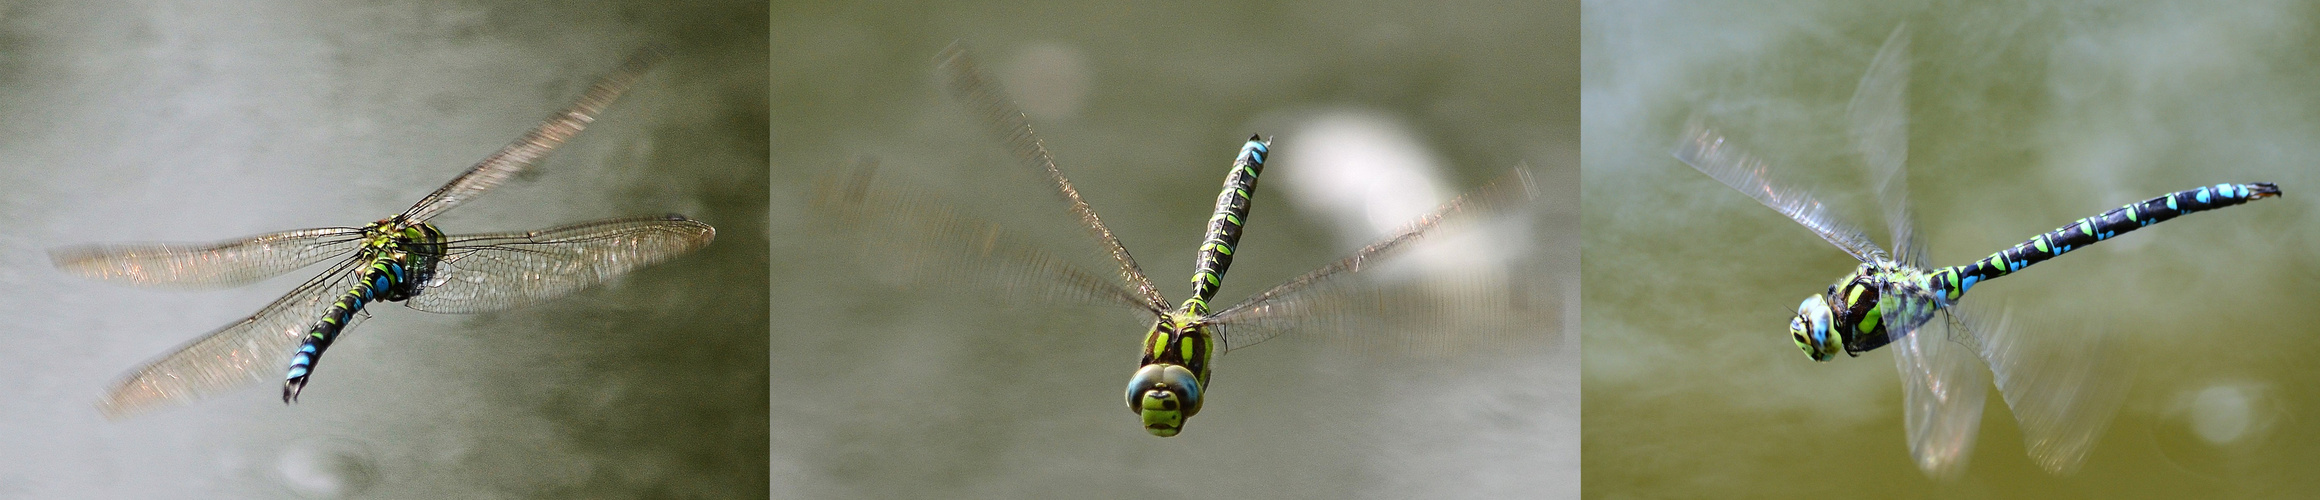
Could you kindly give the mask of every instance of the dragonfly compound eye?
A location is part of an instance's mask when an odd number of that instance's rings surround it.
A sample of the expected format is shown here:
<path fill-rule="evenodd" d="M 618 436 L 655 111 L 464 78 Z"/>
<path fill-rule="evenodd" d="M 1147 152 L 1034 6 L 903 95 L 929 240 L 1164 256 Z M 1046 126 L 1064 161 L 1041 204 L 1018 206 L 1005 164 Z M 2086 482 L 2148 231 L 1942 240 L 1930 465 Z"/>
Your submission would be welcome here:
<path fill-rule="evenodd" d="M 1168 437 L 1180 432 L 1185 419 L 1197 413 L 1201 405 L 1200 385 L 1192 373 L 1181 365 L 1157 363 L 1140 368 L 1127 387 L 1126 401 L 1130 409 L 1140 415 L 1147 431 L 1157 436 Z"/>
<path fill-rule="evenodd" d="M 1825 296 L 1810 296 L 1801 303 L 1790 327 L 1791 333 L 1798 347 L 1816 361 L 1826 361 L 1834 357 L 1837 346 L 1832 332 L 1833 316 Z"/>

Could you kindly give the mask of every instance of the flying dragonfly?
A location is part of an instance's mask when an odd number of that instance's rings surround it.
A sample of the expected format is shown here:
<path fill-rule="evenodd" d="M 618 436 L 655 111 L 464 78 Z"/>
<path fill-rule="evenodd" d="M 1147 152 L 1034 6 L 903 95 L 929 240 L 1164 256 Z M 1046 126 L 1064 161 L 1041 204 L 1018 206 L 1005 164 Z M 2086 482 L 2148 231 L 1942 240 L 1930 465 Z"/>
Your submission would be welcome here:
<path fill-rule="evenodd" d="M 960 261 L 944 264 L 981 268 L 1010 292 L 1033 291 L 1044 295 L 1128 307 L 1150 322 L 1141 339 L 1142 355 L 1124 393 L 1126 405 L 1151 435 L 1167 437 L 1180 433 L 1187 419 L 1202 411 L 1213 355 L 1248 347 L 1285 333 L 1345 326 L 1335 321 L 1351 313 L 1398 316 L 1487 307 L 1492 298 L 1473 295 L 1456 297 L 1401 296 L 1351 286 L 1346 277 L 1374 269 L 1380 261 L 1408 249 L 1446 223 L 1512 207 L 1536 195 L 1527 171 L 1518 168 L 1486 187 L 1454 199 L 1389 236 L 1336 261 L 1224 308 L 1211 305 L 1235 256 L 1259 178 L 1270 155 L 1270 141 L 1254 135 L 1242 144 L 1230 165 L 1197 254 L 1190 298 L 1172 306 L 1070 181 L 1062 173 L 1016 103 L 981 72 L 962 45 L 954 44 L 938 58 L 950 93 L 993 128 L 1020 162 L 1045 175 L 1072 215 L 1118 267 L 1115 277 L 1084 271 L 994 225 L 963 217 L 932 205 L 923 197 L 869 186 L 868 169 L 859 169 L 852 180 L 824 187 L 819 204 L 845 208 L 846 213 L 917 221 L 916 231 L 888 231 L 932 236 L 950 250 L 964 250 Z"/>
<path fill-rule="evenodd" d="M 1963 471 L 1977 432 L 1986 391 L 1993 378 L 2020 425 L 2031 458 L 2050 473 L 2069 473 L 2079 466 L 2123 398 L 2123 377 L 2102 376 L 2104 363 L 2092 345 L 2071 346 L 2066 352 L 2038 352 L 2022 334 L 1979 321 L 1957 303 L 1970 288 L 2071 251 L 2186 214 L 2223 208 L 2281 195 L 2272 183 L 2226 183 L 2178 191 L 2083 218 L 1973 262 L 1952 267 L 1930 267 L 1916 238 L 1906 196 L 1908 32 L 1905 26 L 1892 33 L 1872 61 L 1848 107 L 1852 139 L 1872 170 L 1872 180 L 1893 239 L 1890 253 L 1876 246 L 1865 233 L 1837 219 L 1812 194 L 1772 182 L 1767 164 L 1744 153 L 1695 117 L 1673 154 L 1679 160 L 1792 219 L 1861 262 L 1822 293 L 1810 294 L 1799 306 L 1789 328 L 1794 344 L 1815 361 L 1830 361 L 1840 352 L 1852 356 L 1891 345 L 1904 386 L 1905 424 L 1914 461 L 1929 476 L 1951 479 Z"/>
<path fill-rule="evenodd" d="M 318 360 L 373 301 L 400 301 L 410 308 L 437 313 L 474 313 L 502 310 L 558 297 L 639 268 L 702 248 L 714 238 L 713 226 L 678 215 L 617 218 L 578 223 L 532 231 L 447 236 L 428 221 L 510 179 L 580 132 L 663 56 L 658 49 L 647 48 L 595 82 L 579 99 L 399 214 L 359 227 L 328 227 L 278 232 L 211 243 L 114 244 L 59 248 L 50 253 L 58 269 L 92 279 L 137 285 L 200 288 L 240 286 L 328 261 L 327 269 L 249 316 L 222 327 L 132 371 L 114 385 L 97 406 L 109 417 L 120 418 L 164 406 L 186 403 L 280 376 L 284 403 L 294 402 L 312 377 Z"/>

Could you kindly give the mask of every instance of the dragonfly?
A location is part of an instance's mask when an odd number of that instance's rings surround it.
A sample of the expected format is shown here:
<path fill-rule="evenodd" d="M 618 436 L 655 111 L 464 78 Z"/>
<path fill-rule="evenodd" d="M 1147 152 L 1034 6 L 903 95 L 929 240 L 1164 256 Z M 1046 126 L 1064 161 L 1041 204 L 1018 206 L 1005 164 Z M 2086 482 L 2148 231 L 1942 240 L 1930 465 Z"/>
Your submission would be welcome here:
<path fill-rule="evenodd" d="M 1677 159 L 1796 221 L 1861 263 L 1826 289 L 1802 300 L 1788 328 L 1795 345 L 1816 362 L 1891 346 L 1904 386 L 1905 426 L 1915 463 L 1932 478 L 1953 478 L 1963 470 L 1981 419 L 1982 404 L 1992 376 L 2022 429 L 2032 459 L 2052 474 L 2075 471 L 2123 397 L 2117 378 L 2088 376 L 2100 360 L 2069 354 L 2042 357 L 2023 347 L 2029 341 L 1960 308 L 1959 299 L 1977 284 L 2008 275 L 2056 256 L 2187 214 L 2234 206 L 2281 195 L 2272 183 L 2225 183 L 2173 192 L 2081 219 L 1964 265 L 1929 268 L 1921 245 L 1915 240 L 1906 195 L 1906 86 L 1909 74 L 1909 34 L 1906 26 L 1895 29 L 1874 57 L 1847 109 L 1852 141 L 1873 172 L 1871 178 L 1893 240 L 1891 252 L 1878 248 L 1864 232 L 1836 218 L 1810 193 L 1772 182 L 1767 164 L 1743 152 L 1696 118 L 1688 124 L 1685 139 L 1672 153 Z"/>
<path fill-rule="evenodd" d="M 277 232 L 210 243 L 107 244 L 59 248 L 50 253 L 60 270 L 92 279 L 143 286 L 206 288 L 240 286 L 328 261 L 327 268 L 253 314 L 211 332 L 132 371 L 114 384 L 97 406 L 107 417 L 120 418 L 165 406 L 182 404 L 280 376 L 284 403 L 293 403 L 311 379 L 320 356 L 376 301 L 401 302 L 413 309 L 438 313 L 476 313 L 508 309 L 554 298 L 706 246 L 714 237 L 713 226 L 678 215 L 616 218 L 577 223 L 533 231 L 447 235 L 428 221 L 496 187 L 532 165 L 587 126 L 664 55 L 655 47 L 640 51 L 592 84 L 580 98 L 399 214 L 359 227 L 326 227 Z"/>
<path fill-rule="evenodd" d="M 1348 286 L 1344 277 L 1358 274 L 1430 235 L 1446 222 L 1505 207 L 1536 194 L 1528 173 L 1518 168 L 1486 187 L 1454 199 L 1389 236 L 1336 261 L 1226 307 L 1211 306 L 1234 257 L 1251 210 L 1251 201 L 1271 150 L 1270 141 L 1256 135 L 1243 142 L 1233 158 L 1197 252 L 1190 297 L 1172 306 L 1072 183 L 1065 177 L 1017 104 L 993 81 L 985 77 L 962 44 L 953 44 L 939 58 L 949 92 L 995 132 L 1020 162 L 1045 175 L 1072 215 L 1117 266 L 1115 277 L 1084 271 L 1019 240 L 999 227 L 929 208 L 922 198 L 869 189 L 866 171 L 857 171 L 855 181 L 825 195 L 857 213 L 918 214 L 926 225 L 914 234 L 950 234 L 953 248 L 970 250 L 965 258 L 988 269 L 1011 287 L 1129 308 L 1149 322 L 1141 340 L 1142 354 L 1124 392 L 1126 404 L 1149 434 L 1162 437 L 1178 436 L 1188 419 L 1200 413 L 1211 380 L 1213 355 L 1245 348 L 1287 332 L 1330 326 L 1329 319 L 1351 312 L 1419 313 L 1424 300 L 1376 300 L 1386 295 Z"/>

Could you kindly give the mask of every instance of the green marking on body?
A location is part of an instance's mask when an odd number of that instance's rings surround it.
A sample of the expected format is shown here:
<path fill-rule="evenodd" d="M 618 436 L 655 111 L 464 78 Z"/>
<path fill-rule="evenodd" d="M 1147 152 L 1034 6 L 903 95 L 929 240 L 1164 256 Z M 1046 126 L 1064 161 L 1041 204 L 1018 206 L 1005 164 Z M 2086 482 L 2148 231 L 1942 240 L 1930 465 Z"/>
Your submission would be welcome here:
<path fill-rule="evenodd" d="M 1156 357 L 1165 350 L 1165 335 L 1163 331 L 1166 325 L 1164 323 L 1157 326 L 1148 336 L 1148 348 L 1150 353 Z"/>
<path fill-rule="evenodd" d="M 2095 235 L 2092 222 L 2088 219 L 2082 219 L 2077 221 L 2082 233 L 2090 237 Z"/>
<path fill-rule="evenodd" d="M 1881 307 L 1872 307 L 1863 317 L 1854 330 L 1859 333 L 1866 334 L 1876 329 L 1881 319 Z"/>
<path fill-rule="evenodd" d="M 2033 240 L 2035 249 L 2043 253 L 2051 251 L 2047 241 L 2048 239 L 2047 235 L 2042 234 Z"/>
<path fill-rule="evenodd" d="M 1229 245 L 1224 245 L 1220 244 L 1215 246 L 1216 250 L 1223 255 L 1231 255 L 1233 251 Z"/>
<path fill-rule="evenodd" d="M 1230 213 L 1222 214 L 1229 223 L 1235 226 L 1239 226 L 1243 224 L 1239 217 Z"/>

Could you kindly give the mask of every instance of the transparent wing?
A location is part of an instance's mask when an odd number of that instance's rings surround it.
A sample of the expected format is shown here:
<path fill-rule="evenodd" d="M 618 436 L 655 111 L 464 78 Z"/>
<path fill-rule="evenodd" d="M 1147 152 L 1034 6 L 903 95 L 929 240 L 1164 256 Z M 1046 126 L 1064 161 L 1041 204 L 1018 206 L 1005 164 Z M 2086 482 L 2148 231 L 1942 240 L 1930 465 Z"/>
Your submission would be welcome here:
<path fill-rule="evenodd" d="M 1898 243 L 1913 239 L 1909 215 L 1906 164 L 1908 123 L 1906 91 L 1910 75 L 1909 34 L 1905 25 L 1895 29 L 1873 59 L 1847 108 L 1852 140 L 1870 168 L 1873 191 L 1879 197 L 1893 241 Z"/>
<path fill-rule="evenodd" d="M 873 181 L 873 164 L 865 159 L 850 176 L 825 178 L 818 186 L 814 206 L 840 225 L 855 228 L 865 239 L 864 250 L 896 253 L 904 271 L 915 278 L 969 290 L 985 290 L 995 285 L 1007 297 L 1034 296 L 1052 300 L 1125 306 L 1149 314 L 1146 318 L 1167 313 L 1165 306 L 1146 300 L 1120 279 L 1089 272 L 1051 254 L 992 223 L 960 214 L 931 194 L 896 185 L 879 185 Z"/>
<path fill-rule="evenodd" d="M 1707 127 L 1695 117 L 1687 126 L 1686 140 L 1672 152 L 1676 158 L 1715 179 L 1756 199 L 1761 203 L 1802 224 L 1824 239 L 1864 262 L 1875 262 L 1885 255 L 1863 232 L 1836 219 L 1822 203 L 1805 192 L 1773 184 L 1767 177 L 1767 165 L 1726 142 L 1724 137 Z"/>
<path fill-rule="evenodd" d="M 706 246 L 714 237 L 714 227 L 676 215 L 653 217 L 619 218 L 579 223 L 537 231 L 459 236 L 448 239 L 446 254 L 420 293 L 405 302 L 414 309 L 442 313 L 472 313 L 506 309 L 558 297 L 617 276 Z"/>
<path fill-rule="evenodd" d="M 2107 336 L 2092 332 L 2074 337 L 2062 335 L 2066 329 L 2031 329 L 2011 328 L 2009 317 L 2002 315 L 1998 325 L 1977 329 L 1976 349 L 1991 368 L 1997 388 L 2021 427 L 2029 456 L 2045 470 L 2061 475 L 2076 471 L 2125 399 L 2131 381 Z"/>
<path fill-rule="evenodd" d="M 950 93 L 974 112 L 1007 142 L 1010 152 L 1025 164 L 1046 174 L 1056 186 L 1058 192 L 1085 229 L 1097 239 L 1118 265 L 1120 275 L 1152 309 L 1165 310 L 1170 306 L 1118 240 L 1060 171 L 1021 110 L 999 85 L 982 74 L 962 43 L 954 42 L 938 56 L 940 69 L 944 71 Z"/>
<path fill-rule="evenodd" d="M 665 55 L 658 47 L 648 47 L 632 55 L 619 67 L 599 79 L 574 103 L 543 121 L 519 139 L 488 156 L 461 175 L 421 200 L 400 216 L 401 220 L 422 222 L 486 192 L 527 168 L 582 130 Z"/>
<path fill-rule="evenodd" d="M 1949 339 L 1971 337 L 1963 323 L 1957 321 L 1929 322 L 1917 315 L 1904 313 L 1900 318 L 1885 316 L 1889 333 L 1895 337 L 1890 344 L 1902 382 L 1906 433 L 1911 452 L 1921 470 L 1933 478 L 1946 480 L 1958 478 L 1965 469 L 1975 441 L 1989 384 L 1989 376 L 1972 350 L 1967 346 Z M 1881 310 L 1900 312 L 1883 306 L 1892 302 L 1892 294 L 1881 299 Z M 1906 327 L 1913 320 L 1923 327 Z"/>
<path fill-rule="evenodd" d="M 140 285 L 197 288 L 227 287 L 248 284 L 352 252 L 360 245 L 361 228 L 318 228 L 273 233 L 212 243 L 170 243 L 90 245 L 60 248 L 49 251 L 52 261 L 61 270 L 91 279 Z"/>
<path fill-rule="evenodd" d="M 110 418 L 121 418 L 168 405 L 180 404 L 222 393 L 251 383 L 281 379 L 299 342 L 337 294 L 352 288 L 359 278 L 362 261 L 352 256 L 331 266 L 328 271 L 313 278 L 253 314 L 217 330 L 125 375 L 97 405 Z"/>
<path fill-rule="evenodd" d="M 1476 215 L 1499 211 L 1533 199 L 1537 193 L 1529 172 L 1516 168 L 1476 191 L 1458 197 L 1415 221 L 1396 234 L 1369 245 L 1340 260 L 1290 280 L 1202 319 L 1214 328 L 1224 352 L 1248 347 L 1290 331 L 1310 330 L 1342 332 L 1346 321 L 1382 318 L 1440 318 L 1481 317 L 1470 313 L 1507 302 L 1504 286 L 1457 286 L 1451 294 L 1400 294 L 1363 288 L 1340 278 L 1367 270 L 1371 260 L 1390 257 L 1429 235 L 1446 221 L 1470 220 Z M 1471 284 L 1492 282 L 1488 280 L 1461 280 Z"/>

